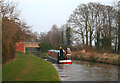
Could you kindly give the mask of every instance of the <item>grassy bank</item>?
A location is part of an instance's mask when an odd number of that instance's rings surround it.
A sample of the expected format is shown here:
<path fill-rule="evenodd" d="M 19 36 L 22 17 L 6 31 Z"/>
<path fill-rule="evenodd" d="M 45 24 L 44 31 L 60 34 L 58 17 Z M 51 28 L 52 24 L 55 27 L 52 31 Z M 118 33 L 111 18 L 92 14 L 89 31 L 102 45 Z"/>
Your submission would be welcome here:
<path fill-rule="evenodd" d="M 0 65 L 0 83 L 2 82 L 2 67 Z"/>
<path fill-rule="evenodd" d="M 47 58 L 47 53 L 41 53 L 43 52 L 39 53 L 38 54 L 37 56 L 41 58 L 45 58 L 43 59 Z"/>
<path fill-rule="evenodd" d="M 17 56 L 16 59 L 11 62 L 7 64 L 3 65 L 2 74 L 2 80 L 5 81 L 60 81 L 58 72 L 57 71 L 53 65 L 49 62 L 44 60 L 45 59 L 39 58 L 35 56 L 30 55 L 19 52 L 17 52 Z"/>
<path fill-rule="evenodd" d="M 72 52 L 72 57 L 73 59 L 83 60 L 83 61 L 91 61 L 91 62 L 106 63 L 106 64 L 120 65 L 120 62 L 119 61 L 120 59 L 119 58 L 120 58 L 120 55 L 117 55 L 117 54 L 108 54 L 108 53 L 99 54 L 94 52 L 86 52 L 85 50 L 82 50 L 82 51 L 76 51 L 76 52 Z M 119 60 L 118 59 L 119 59 Z"/>

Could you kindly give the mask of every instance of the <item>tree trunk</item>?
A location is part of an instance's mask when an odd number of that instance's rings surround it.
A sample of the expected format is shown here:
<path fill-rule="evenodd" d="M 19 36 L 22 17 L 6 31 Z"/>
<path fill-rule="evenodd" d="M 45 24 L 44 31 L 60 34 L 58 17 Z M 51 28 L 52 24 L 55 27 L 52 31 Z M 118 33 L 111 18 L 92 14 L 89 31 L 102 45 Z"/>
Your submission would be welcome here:
<path fill-rule="evenodd" d="M 111 23 L 110 14 L 109 17 L 109 39 L 110 37 L 109 45 L 111 49 L 111 45 L 112 41 L 110 40 L 112 40 L 111 35 Z"/>
<path fill-rule="evenodd" d="M 120 53 L 120 8 L 118 11 L 118 53 Z M 120 6 L 120 1 L 119 4 Z"/>
<path fill-rule="evenodd" d="M 86 47 L 88 47 L 88 32 L 87 28 L 88 16 L 87 17 L 85 23 L 86 35 Z"/>
<path fill-rule="evenodd" d="M 90 36 L 89 37 L 90 41 L 89 42 L 91 48 L 92 46 L 92 37 L 93 31 L 91 30 L 91 26 L 90 29 Z"/>
<path fill-rule="evenodd" d="M 119 21 L 119 27 L 118 27 L 118 53 L 120 53 L 120 21 Z M 120 17 L 119 17 L 120 18 Z M 120 19 L 119 19 L 120 20 Z"/>
<path fill-rule="evenodd" d="M 82 37 L 83 49 L 85 47 L 84 44 L 85 46 L 84 41 L 84 36 L 83 32 L 81 33 Z"/>
<path fill-rule="evenodd" d="M 115 52 L 117 49 L 117 36 L 115 39 Z"/>
<path fill-rule="evenodd" d="M 64 32 L 62 30 L 62 39 L 61 37 L 62 41 L 61 39 L 62 44 L 64 44 Z"/>
<path fill-rule="evenodd" d="M 100 33 L 101 32 L 97 31 L 97 39 L 96 46 L 98 51 L 100 51 Z"/>

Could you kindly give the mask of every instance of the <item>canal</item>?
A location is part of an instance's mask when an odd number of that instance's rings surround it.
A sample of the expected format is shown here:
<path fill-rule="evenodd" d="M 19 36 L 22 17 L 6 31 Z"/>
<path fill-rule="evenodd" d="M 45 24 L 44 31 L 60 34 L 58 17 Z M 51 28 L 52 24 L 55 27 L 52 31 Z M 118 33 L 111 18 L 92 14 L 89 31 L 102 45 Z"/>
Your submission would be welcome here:
<path fill-rule="evenodd" d="M 61 80 L 62 81 L 118 81 L 118 66 L 108 64 L 96 63 L 92 62 L 80 61 L 76 60 L 72 60 L 72 64 L 54 64 L 53 62 L 54 67 L 55 66 L 59 73 Z"/>

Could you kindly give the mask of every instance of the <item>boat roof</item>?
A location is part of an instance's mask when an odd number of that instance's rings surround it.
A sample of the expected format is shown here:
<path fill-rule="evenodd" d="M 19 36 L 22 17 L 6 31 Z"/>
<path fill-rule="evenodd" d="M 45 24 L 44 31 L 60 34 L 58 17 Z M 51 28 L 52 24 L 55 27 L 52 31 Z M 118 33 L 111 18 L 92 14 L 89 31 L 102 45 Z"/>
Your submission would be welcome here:
<path fill-rule="evenodd" d="M 59 52 L 59 50 L 48 50 L 54 52 Z"/>

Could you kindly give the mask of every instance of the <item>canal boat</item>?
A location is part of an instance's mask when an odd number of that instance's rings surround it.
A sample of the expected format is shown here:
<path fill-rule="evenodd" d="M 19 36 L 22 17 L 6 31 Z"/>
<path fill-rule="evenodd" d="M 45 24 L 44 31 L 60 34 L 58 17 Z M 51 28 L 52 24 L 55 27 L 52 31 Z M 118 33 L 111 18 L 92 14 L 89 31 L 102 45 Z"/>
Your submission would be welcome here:
<path fill-rule="evenodd" d="M 65 53 L 62 55 L 65 56 L 61 59 L 59 55 L 59 50 L 48 50 L 48 56 L 47 54 L 48 59 L 53 61 L 59 64 L 72 64 L 72 63 L 71 59 L 69 59 L 67 58 Z"/>

